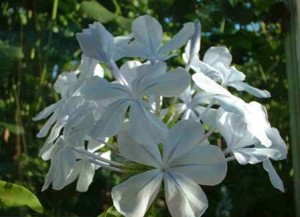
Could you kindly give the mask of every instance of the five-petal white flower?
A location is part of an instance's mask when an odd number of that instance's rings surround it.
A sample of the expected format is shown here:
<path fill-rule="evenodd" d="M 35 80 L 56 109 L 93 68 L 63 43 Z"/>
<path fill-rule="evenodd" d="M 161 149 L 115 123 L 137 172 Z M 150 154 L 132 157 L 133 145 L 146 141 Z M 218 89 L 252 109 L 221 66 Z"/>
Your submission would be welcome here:
<path fill-rule="evenodd" d="M 218 185 L 224 178 L 227 171 L 227 163 L 221 150 L 216 146 L 209 145 L 208 141 L 203 138 L 204 132 L 200 124 L 191 120 L 186 120 L 180 122 L 170 130 L 163 144 L 162 155 L 158 147 L 140 144 L 133 140 L 126 129 L 120 132 L 118 138 L 118 142 L 121 154 L 128 160 L 153 167 L 153 169 L 147 171 L 129 178 L 128 180 L 112 189 L 112 196 L 115 207 L 122 214 L 126 216 L 143 217 L 147 210 L 158 194 L 162 181 L 164 181 L 165 198 L 170 212 L 172 216 L 187 216 L 191 217 L 196 216 L 201 216 L 205 211 L 208 205 L 207 199 L 203 191 L 198 184 L 203 185 Z"/>
<path fill-rule="evenodd" d="M 249 131 L 248 123 L 245 120 L 241 115 L 230 112 L 225 111 L 221 108 L 220 108 L 217 115 L 217 125 L 220 132 L 225 139 L 227 144 L 227 148 L 225 152 L 231 152 L 235 157 L 240 164 L 254 164 L 262 162 L 265 170 L 269 173 L 270 179 L 274 187 L 282 191 L 284 191 L 283 183 L 278 175 L 274 169 L 269 159 L 276 160 L 281 160 L 286 158 L 287 152 L 287 148 L 285 143 L 281 137 L 277 129 L 273 128 L 269 125 L 265 126 L 264 132 L 266 137 L 271 141 L 271 145 L 267 147 L 257 139 L 251 130 L 251 127 Z M 260 118 L 259 116 L 255 118 Z"/>
<path fill-rule="evenodd" d="M 246 76 L 242 72 L 238 71 L 234 66 L 230 66 L 232 59 L 232 57 L 229 51 L 226 47 L 212 47 L 208 49 L 203 58 L 203 61 L 201 61 L 197 58 L 193 58 L 191 62 L 191 68 L 198 73 L 202 73 L 209 77 L 215 81 L 220 82 L 222 86 L 229 86 L 234 88 L 240 91 L 245 91 L 257 97 L 264 98 L 270 97 L 270 93 L 265 90 L 260 90 L 244 82 Z M 187 58 L 184 59 L 187 61 Z"/>
<path fill-rule="evenodd" d="M 128 83 L 128 86 L 124 86 L 116 83 L 111 83 L 98 77 L 87 80 L 86 84 L 81 89 L 82 95 L 88 99 L 95 100 L 114 99 L 114 101 L 107 107 L 100 120 L 94 126 L 90 134 L 93 138 L 110 136 L 115 135 L 119 132 L 123 123 L 126 113 L 129 107 L 129 131 L 136 141 L 146 144 L 156 144 L 160 142 L 167 129 L 166 128 L 162 121 L 149 111 L 150 107 L 151 106 L 141 99 L 145 96 L 162 96 L 167 97 L 178 96 L 189 85 L 190 77 L 183 68 L 178 68 L 173 71 L 165 73 L 167 68 L 165 63 L 159 62 L 154 64 L 146 64 L 139 66 L 134 65 L 131 69 L 129 65 L 121 67 L 121 71 Z"/>
<path fill-rule="evenodd" d="M 195 30 L 194 23 L 186 23 L 182 29 L 170 40 L 165 44 L 161 45 L 163 38 L 163 31 L 161 26 L 158 21 L 154 18 L 148 15 L 144 15 L 139 17 L 132 22 L 132 36 L 134 40 L 128 44 L 127 49 L 126 56 L 131 57 L 139 57 L 144 59 L 153 60 L 164 61 L 171 57 L 170 52 L 179 48 L 184 45 L 193 34 Z"/>

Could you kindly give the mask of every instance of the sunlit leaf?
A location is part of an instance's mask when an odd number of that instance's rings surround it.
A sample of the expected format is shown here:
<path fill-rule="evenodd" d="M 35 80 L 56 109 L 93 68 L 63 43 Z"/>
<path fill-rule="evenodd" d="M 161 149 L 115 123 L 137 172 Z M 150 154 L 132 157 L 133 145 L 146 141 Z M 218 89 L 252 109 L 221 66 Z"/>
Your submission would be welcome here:
<path fill-rule="evenodd" d="M 122 26 L 122 27 L 127 28 L 130 26 L 130 19 L 117 15 L 113 13 L 107 9 L 99 3 L 95 1 L 83 1 L 80 6 L 82 13 L 89 18 L 96 20 L 102 23 L 107 23 L 113 21 L 115 21 Z"/>
<path fill-rule="evenodd" d="M 10 59 L 19 59 L 23 58 L 23 54 L 21 48 L 16 46 L 12 46 L 5 44 L 4 43 L 0 41 L 0 56 L 3 56 Z"/>
<path fill-rule="evenodd" d="M 37 197 L 30 191 L 27 189 L 19 185 L 14 184 L 4 181 L 0 181 L 0 199 L 1 203 L 8 207 L 14 207 L 27 206 L 31 208 L 33 210 L 39 213 L 43 213 L 43 208 Z"/>
<path fill-rule="evenodd" d="M 105 212 L 101 213 L 98 217 L 122 217 L 122 215 L 118 213 L 114 207 L 112 206 L 108 208 Z"/>

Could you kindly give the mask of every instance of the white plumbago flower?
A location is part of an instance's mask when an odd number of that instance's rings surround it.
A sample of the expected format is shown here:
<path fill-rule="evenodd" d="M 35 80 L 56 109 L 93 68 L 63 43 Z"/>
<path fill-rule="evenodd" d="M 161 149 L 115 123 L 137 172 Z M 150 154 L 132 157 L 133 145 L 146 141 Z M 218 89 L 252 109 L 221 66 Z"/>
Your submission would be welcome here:
<path fill-rule="evenodd" d="M 185 51 L 183 54 L 183 58 L 186 62 L 187 63 L 187 67 L 185 68 L 189 69 L 193 60 L 193 59 L 198 58 L 199 60 L 199 56 L 198 54 L 200 50 L 201 42 L 201 25 L 200 21 L 196 20 L 194 23 L 194 27 L 195 29 L 194 33 L 187 43 L 186 48 L 185 46 Z"/>
<path fill-rule="evenodd" d="M 270 125 L 267 117 L 266 110 L 263 106 L 256 102 L 246 103 L 241 99 L 233 95 L 226 89 L 217 83 L 207 76 L 202 73 L 195 73 L 192 77 L 196 85 L 203 90 L 208 93 L 214 95 L 213 99 L 210 104 L 217 103 L 220 105 L 227 111 L 235 113 L 242 115 L 247 123 L 247 126 L 252 133 L 259 139 L 261 143 L 268 147 L 271 145 L 271 142 L 266 135 L 265 129 L 267 129 Z"/>
<path fill-rule="evenodd" d="M 254 164 L 262 162 L 265 170 L 268 172 L 272 183 L 274 187 L 284 192 L 284 188 L 281 180 L 274 169 L 269 159 L 276 160 L 281 160 L 286 158 L 287 154 L 287 148 L 285 143 L 281 137 L 277 129 L 270 126 L 266 126 L 265 132 L 267 137 L 272 142 L 271 146 L 267 147 L 259 141 L 251 131 L 249 131 L 248 124 L 244 118 L 238 114 L 233 113 L 225 111 L 221 108 L 218 112 L 217 119 L 218 120 L 217 125 L 220 132 L 224 137 L 226 141 L 228 147 L 225 152 L 231 152 L 235 157 L 238 162 L 243 165 L 246 164 Z"/>
<path fill-rule="evenodd" d="M 77 184 L 76 186 L 76 190 L 80 192 L 85 192 L 87 191 L 90 184 L 92 183 L 94 175 L 96 170 L 100 168 L 100 166 L 96 165 L 90 161 L 90 159 L 85 157 L 84 155 L 76 153 L 78 157 L 79 155 L 80 160 L 77 160 L 75 165 L 72 171 L 67 178 L 65 185 L 65 186 L 68 185 L 73 182 L 78 178 Z M 104 144 L 96 141 L 91 140 L 88 144 L 88 151 L 92 153 L 93 153 L 103 147 L 104 147 Z M 98 154 L 102 157 L 108 160 L 111 160 L 111 151 L 107 151 L 103 153 Z"/>
<path fill-rule="evenodd" d="M 78 75 L 79 73 L 78 82 L 80 85 L 87 79 L 92 78 L 90 77 L 97 76 L 103 78 L 104 76 L 104 71 L 103 69 L 96 59 L 90 58 L 82 54 L 81 63 L 78 70 L 76 72 Z"/>
<path fill-rule="evenodd" d="M 100 168 L 99 164 L 102 164 L 104 166 L 109 164 L 104 162 L 98 164 L 94 157 L 90 157 L 93 153 L 100 156 L 105 159 L 110 160 L 110 151 L 102 153 L 94 153 L 96 151 L 105 146 L 104 144 L 92 140 L 88 142 L 88 147 L 87 152 L 82 149 L 75 149 L 73 145 L 70 141 L 66 140 L 64 136 L 60 136 L 54 144 L 48 143 L 48 146 L 44 146 L 44 149 L 41 156 L 44 160 L 51 160 L 51 165 L 48 173 L 46 176 L 45 182 L 42 191 L 46 190 L 52 182 L 52 188 L 55 190 L 60 190 L 66 186 L 73 182 L 78 178 L 76 190 L 82 192 L 87 191 L 87 190 L 93 179 L 94 173 L 95 175 L 95 170 Z M 85 154 L 89 152 L 89 155 Z M 92 163 L 95 162 L 96 164 Z"/>
<path fill-rule="evenodd" d="M 109 63 L 112 59 L 112 57 L 115 45 L 114 44 L 114 37 L 107 31 L 103 25 L 97 22 L 92 23 L 94 24 L 90 24 L 88 29 L 84 29 L 82 33 L 77 33 L 76 37 L 84 54 L 85 55 L 91 58 L 93 58 L 106 64 L 110 64 Z"/>
<path fill-rule="evenodd" d="M 192 119 L 198 121 L 202 120 L 204 122 L 208 124 L 212 127 L 215 127 L 216 123 L 216 117 L 217 111 L 216 109 L 208 108 L 204 106 L 209 104 L 213 97 L 213 95 L 205 92 L 203 91 L 195 94 L 195 90 L 191 89 L 190 85 L 178 98 L 183 102 L 177 104 L 177 111 L 181 114 L 182 112 L 183 116 L 182 119 Z"/>
<path fill-rule="evenodd" d="M 140 142 L 144 141 L 147 144 L 157 144 L 165 134 L 166 128 L 162 121 L 149 111 L 150 105 L 141 99 L 145 96 L 162 96 L 167 97 L 178 96 L 189 85 L 190 77 L 183 68 L 178 68 L 173 71 L 166 73 L 166 64 L 159 62 L 154 64 L 147 64 L 131 68 L 128 66 L 121 67 L 122 73 L 128 82 L 128 86 L 124 86 L 116 83 L 112 83 L 100 78 L 93 78 L 88 80 L 81 90 L 82 95 L 88 99 L 92 100 L 115 99 L 115 101 L 108 106 L 100 119 L 95 125 L 90 134 L 93 138 L 110 136 L 115 135 L 118 133 L 123 123 L 126 113 L 129 107 L 129 130 L 131 134 L 136 140 Z"/>
<path fill-rule="evenodd" d="M 232 59 L 232 57 L 229 51 L 226 47 L 212 47 L 208 49 L 203 58 L 203 61 L 201 61 L 197 58 L 193 58 L 191 62 L 191 68 L 198 73 L 202 73 L 214 80 L 221 83 L 222 86 L 229 86 L 233 87 L 239 91 L 245 91 L 257 97 L 264 98 L 270 97 L 270 93 L 265 90 L 260 90 L 244 82 L 246 76 L 242 72 L 238 71 L 234 66 L 230 66 Z"/>
<path fill-rule="evenodd" d="M 35 121 L 41 120 L 51 116 L 45 124 L 37 135 L 38 138 L 45 137 L 48 133 L 49 129 L 52 127 L 49 143 L 55 140 L 58 136 L 61 130 L 67 121 L 77 116 L 77 114 L 81 112 L 85 109 L 87 105 L 85 99 L 81 97 L 77 90 L 82 84 L 84 80 L 93 76 L 103 76 L 103 70 L 99 64 L 94 60 L 90 58 L 83 56 L 81 64 L 79 68 L 79 72 L 71 72 L 65 72 L 59 75 L 54 85 L 54 89 L 55 89 L 57 93 L 61 94 L 61 100 L 47 107 L 42 111 L 35 117 L 32 119 Z M 77 73 L 79 73 L 79 78 L 77 78 Z"/>
<path fill-rule="evenodd" d="M 171 57 L 170 52 L 179 48 L 184 45 L 193 34 L 195 30 L 193 23 L 186 23 L 182 29 L 170 40 L 166 44 L 162 45 L 163 35 L 163 31 L 161 26 L 159 22 L 154 18 L 148 15 L 144 15 L 139 17 L 132 22 L 132 36 L 134 40 L 128 45 L 127 50 L 126 56 L 131 57 L 139 57 L 143 59 L 153 60 L 164 61 Z"/>
<path fill-rule="evenodd" d="M 132 177 L 126 181 L 112 189 L 112 196 L 115 208 L 123 215 L 128 216 L 142 217 L 155 199 L 160 189 L 162 181 L 164 181 L 165 196 L 168 208 L 172 216 L 201 216 L 205 211 L 208 205 L 206 195 L 198 184 L 203 185 L 218 185 L 224 178 L 227 171 L 227 163 L 222 152 L 217 146 L 209 145 L 207 140 L 203 139 L 204 135 L 201 125 L 194 121 L 186 120 L 180 122 L 170 130 L 163 144 L 163 149 L 161 154 L 158 146 L 149 146 L 138 143 L 131 138 L 129 133 L 124 129 L 118 136 L 118 142 L 121 154 L 129 160 L 152 167 L 152 169 Z"/>
<path fill-rule="evenodd" d="M 66 145 L 63 136 L 60 136 L 55 143 L 55 144 L 50 146 L 50 147 L 42 156 L 44 160 L 48 160 L 51 159 L 51 165 L 45 179 L 45 182 L 42 191 L 46 190 L 52 182 L 52 185 L 53 189 L 57 190 L 61 190 L 65 185 L 67 181 L 68 176 L 70 175 L 76 163 L 76 156 L 74 152 L 71 148 L 70 146 Z"/>
<path fill-rule="evenodd" d="M 229 105 L 229 106 L 225 105 L 226 104 L 231 102 L 231 100 L 228 100 L 228 102 L 225 102 L 223 107 L 225 110 L 241 115 L 245 123 L 246 123 L 247 129 L 252 135 L 258 139 L 260 143 L 266 147 L 271 147 L 272 143 L 271 139 L 267 136 L 267 132 L 271 127 L 270 123 L 268 119 L 267 112 L 264 106 L 263 106 L 257 102 L 254 101 L 249 103 L 245 103 L 244 101 L 240 100 L 237 102 L 235 102 L 234 109 L 230 109 L 234 106 Z M 236 107 L 240 108 L 237 113 Z"/>

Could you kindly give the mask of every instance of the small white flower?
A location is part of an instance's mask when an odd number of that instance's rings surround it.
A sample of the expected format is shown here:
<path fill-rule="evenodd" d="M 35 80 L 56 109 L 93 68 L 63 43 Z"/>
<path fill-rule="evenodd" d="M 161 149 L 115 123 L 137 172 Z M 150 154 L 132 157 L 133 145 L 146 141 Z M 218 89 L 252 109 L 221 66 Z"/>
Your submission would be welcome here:
<path fill-rule="evenodd" d="M 177 111 L 179 114 L 183 113 L 182 119 L 190 119 L 198 121 L 202 120 L 205 123 L 212 127 L 215 127 L 216 123 L 216 118 L 217 110 L 215 109 L 205 107 L 204 105 L 208 105 L 212 99 L 214 95 L 207 93 L 203 91 L 200 92 L 195 94 L 195 90 L 191 89 L 190 85 L 178 98 L 183 102 L 177 104 Z"/>
<path fill-rule="evenodd" d="M 144 15 L 139 17 L 132 22 L 132 36 L 134 40 L 128 45 L 128 49 L 127 56 L 134 57 L 139 57 L 145 59 L 152 60 L 156 60 L 163 61 L 171 57 L 170 52 L 179 48 L 184 45 L 193 34 L 195 30 L 193 23 L 186 23 L 182 29 L 170 40 L 165 44 L 161 45 L 163 38 L 163 31 L 161 26 L 158 21 L 154 18 L 148 15 Z"/>
<path fill-rule="evenodd" d="M 108 64 L 112 59 L 114 48 L 115 47 L 114 42 L 114 37 L 107 31 L 103 25 L 97 22 L 92 23 L 94 24 L 90 24 L 88 29 L 83 29 L 83 33 L 77 33 L 76 36 L 80 46 L 84 54 L 85 55 L 91 58 L 93 58 L 106 64 Z"/>
<path fill-rule="evenodd" d="M 287 154 L 287 148 L 285 143 L 281 137 L 277 129 L 273 128 L 269 125 L 258 122 L 257 125 L 249 128 L 247 121 L 241 115 L 235 114 L 231 112 L 227 112 L 222 109 L 219 109 L 217 117 L 217 125 L 219 130 L 224 137 L 226 141 L 228 147 L 225 152 L 231 152 L 235 157 L 240 164 L 254 164 L 262 162 L 265 170 L 269 173 L 270 179 L 274 187 L 282 191 L 284 191 L 283 183 L 274 169 L 269 159 L 276 160 L 281 160 L 286 158 Z M 265 133 L 265 136 L 271 141 L 271 145 L 267 147 L 257 138 L 257 134 L 253 132 L 253 127 L 258 129 L 258 131 Z M 257 120 L 263 117 L 256 116 Z M 262 130 L 261 126 L 265 127 Z"/>
<path fill-rule="evenodd" d="M 143 217 L 158 194 L 162 181 L 164 181 L 165 196 L 168 208 L 172 216 L 187 216 L 191 217 L 196 216 L 201 216 L 205 211 L 208 205 L 206 195 L 198 184 L 205 185 L 216 185 L 224 179 L 227 171 L 227 164 L 224 156 L 221 150 L 216 146 L 209 145 L 207 141 L 201 141 L 204 135 L 203 129 L 199 123 L 190 120 L 186 120 L 180 122 L 169 131 L 166 141 L 163 142 L 163 150 L 161 154 L 157 146 L 149 146 L 135 142 L 130 136 L 126 130 L 122 131 L 118 137 L 118 142 L 121 154 L 127 159 L 135 162 L 153 167 L 153 169 L 134 176 L 128 179 L 128 180 L 112 189 L 112 196 L 114 205 L 119 212 L 126 216 Z"/>
<path fill-rule="evenodd" d="M 136 140 L 141 142 L 143 141 L 147 144 L 156 144 L 161 141 L 162 136 L 165 134 L 166 128 L 162 121 L 149 111 L 150 105 L 145 102 L 141 97 L 148 96 L 161 96 L 170 97 L 179 95 L 189 84 L 190 77 L 183 68 L 178 68 L 171 72 L 166 73 L 166 63 L 156 63 L 151 65 L 147 64 L 139 66 L 133 64 L 133 68 L 126 66 L 121 67 L 121 71 L 128 83 L 128 86 L 124 86 L 116 83 L 111 83 L 98 77 L 87 80 L 86 84 L 81 89 L 82 95 L 88 99 L 93 100 L 97 100 L 110 99 L 115 100 L 106 109 L 101 118 L 95 125 L 90 134 L 93 138 L 110 136 L 115 135 L 119 132 L 125 118 L 125 115 L 129 107 L 129 130 L 131 134 Z"/>
<path fill-rule="evenodd" d="M 103 76 L 103 70 L 96 60 L 94 60 L 85 56 L 82 56 L 82 60 L 78 70 L 74 72 L 65 72 L 59 75 L 54 85 L 54 89 L 55 89 L 57 93 L 61 94 L 61 99 L 57 102 L 47 107 L 32 119 L 36 121 L 44 119 L 50 116 L 50 117 L 36 136 L 40 138 L 46 136 L 51 127 L 52 128 L 48 142 L 51 142 L 58 137 L 61 130 L 68 121 L 69 120 L 77 117 L 77 115 L 82 113 L 82 110 L 85 110 L 88 104 L 84 98 L 79 95 L 78 89 L 83 83 L 87 79 L 93 76 Z M 77 79 L 78 73 L 79 77 Z"/>
<path fill-rule="evenodd" d="M 82 192 L 87 191 L 87 190 L 93 179 L 95 172 L 95 170 L 101 168 L 90 161 L 90 158 L 80 152 L 76 152 L 72 143 L 64 138 L 64 136 L 60 136 L 54 144 L 48 143 L 41 151 L 41 157 L 45 160 L 51 160 L 51 165 L 45 179 L 45 182 L 42 191 L 46 190 L 52 182 L 52 188 L 55 190 L 60 190 L 66 186 L 73 182 L 78 178 L 76 190 Z M 102 153 L 93 153 L 105 145 L 96 141 L 89 141 L 88 146 L 88 151 L 92 154 L 98 155 L 106 159 L 110 160 L 110 151 Z"/>
<path fill-rule="evenodd" d="M 198 73 L 202 73 L 214 80 L 221 83 L 222 86 L 229 86 L 233 87 L 239 91 L 245 91 L 257 97 L 264 98 L 270 97 L 270 93 L 265 90 L 260 90 L 244 82 L 246 76 L 242 72 L 238 71 L 234 66 L 230 66 L 232 59 L 232 57 L 229 51 L 226 47 L 212 47 L 208 49 L 203 58 L 203 61 L 201 61 L 197 58 L 193 58 L 191 62 L 191 68 L 195 70 Z"/>

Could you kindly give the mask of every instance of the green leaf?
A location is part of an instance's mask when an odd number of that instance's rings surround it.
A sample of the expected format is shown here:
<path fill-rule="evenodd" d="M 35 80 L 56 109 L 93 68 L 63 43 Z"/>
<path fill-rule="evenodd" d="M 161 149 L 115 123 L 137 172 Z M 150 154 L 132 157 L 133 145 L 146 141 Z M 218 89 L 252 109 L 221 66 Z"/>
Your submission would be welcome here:
<path fill-rule="evenodd" d="M 114 207 L 115 206 L 112 206 L 110 207 L 104 212 L 97 217 L 121 217 L 123 216 L 119 213 L 117 211 Z"/>
<path fill-rule="evenodd" d="M 264 11 L 268 10 L 271 6 L 273 4 L 277 1 L 273 0 L 253 0 L 253 2 L 257 8 L 263 11 Z"/>
<path fill-rule="evenodd" d="M 232 7 L 234 7 L 241 1 L 239 0 L 228 0 L 228 1 Z"/>
<path fill-rule="evenodd" d="M 0 56 L 3 56 L 10 59 L 19 59 L 23 58 L 23 53 L 21 48 L 16 46 L 12 46 L 5 44 L 4 43 L 0 41 Z"/>
<path fill-rule="evenodd" d="M 0 181 L 0 200 L 5 206 L 10 207 L 14 207 L 27 206 L 31 208 L 33 210 L 39 213 L 43 213 L 43 208 L 37 197 L 30 191 L 27 189 L 19 185 L 14 184 L 4 181 Z"/>
<path fill-rule="evenodd" d="M 24 134 L 24 132 L 25 132 L 23 127 L 15 124 L 6 123 L 4 122 L 0 122 L 0 126 L 1 126 L 8 129 L 11 133 L 13 133 L 17 135 Z"/>
<path fill-rule="evenodd" d="M 119 24 L 124 28 L 129 28 L 130 26 L 131 20 L 127 18 L 117 15 L 113 13 L 107 9 L 99 3 L 95 1 L 83 1 L 80 6 L 80 8 L 83 14 L 89 18 L 96 20 L 102 23 L 107 23 L 113 21 L 117 22 Z"/>

